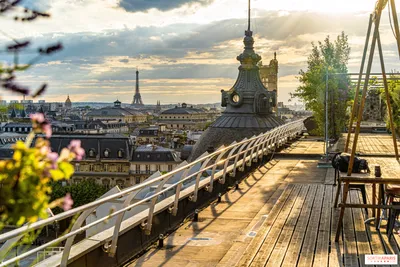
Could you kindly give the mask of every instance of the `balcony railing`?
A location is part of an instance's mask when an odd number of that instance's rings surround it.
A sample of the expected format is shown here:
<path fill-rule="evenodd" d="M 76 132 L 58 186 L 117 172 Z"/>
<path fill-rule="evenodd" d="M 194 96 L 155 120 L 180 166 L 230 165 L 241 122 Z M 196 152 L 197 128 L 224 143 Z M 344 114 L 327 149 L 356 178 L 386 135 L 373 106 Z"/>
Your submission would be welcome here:
<path fill-rule="evenodd" d="M 69 232 L 53 240 L 0 263 L 0 267 L 8 266 L 29 256 L 55 246 L 61 242 L 66 240 L 61 259 L 56 265 L 66 267 L 75 236 L 90 228 L 108 221 L 116 216 L 112 239 L 107 250 L 110 256 L 115 256 L 122 221 L 126 212 L 140 205 L 147 205 L 142 219 L 142 226 L 146 234 L 150 234 L 152 229 L 152 222 L 156 212 L 155 205 L 164 197 L 168 196 L 171 201 L 168 205 L 173 216 L 177 214 L 179 200 L 184 197 L 182 191 L 188 189 L 192 190 L 189 197 L 191 201 L 196 202 L 199 190 L 204 188 L 212 193 L 215 182 L 224 184 L 228 175 L 235 176 L 237 170 L 244 170 L 245 165 L 249 166 L 267 154 L 272 152 L 290 139 L 301 133 L 304 128 L 303 120 L 298 120 L 281 126 L 267 132 L 226 146 L 222 146 L 212 153 L 205 153 L 193 162 L 177 168 L 169 173 L 148 179 L 142 183 L 84 205 L 14 230 L 0 235 L 0 242 L 16 242 L 26 233 L 52 224 L 58 221 L 80 214 Z M 110 213 L 106 216 L 83 225 L 87 218 L 102 204 L 115 201 L 125 197 L 122 207 Z M 141 199 L 133 201 L 142 190 L 149 190 L 147 194 Z M 9 244 L 1 249 L 11 246 Z"/>

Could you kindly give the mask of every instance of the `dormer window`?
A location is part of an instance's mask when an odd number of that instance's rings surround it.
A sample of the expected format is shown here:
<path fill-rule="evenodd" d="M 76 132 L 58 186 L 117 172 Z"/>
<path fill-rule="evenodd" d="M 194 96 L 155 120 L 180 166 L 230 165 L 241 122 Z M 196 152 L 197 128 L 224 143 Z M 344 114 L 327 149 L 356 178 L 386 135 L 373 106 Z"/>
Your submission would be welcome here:
<path fill-rule="evenodd" d="M 107 148 L 104 152 L 104 157 L 109 158 L 110 154 L 110 150 L 108 149 Z"/>
<path fill-rule="evenodd" d="M 89 154 L 88 152 L 89 157 L 95 157 L 95 150 L 93 149 L 89 149 Z"/>
<path fill-rule="evenodd" d="M 119 157 L 117 158 L 123 158 L 124 154 L 124 150 L 123 149 L 119 149 L 121 150 L 118 150 L 117 156 Z"/>

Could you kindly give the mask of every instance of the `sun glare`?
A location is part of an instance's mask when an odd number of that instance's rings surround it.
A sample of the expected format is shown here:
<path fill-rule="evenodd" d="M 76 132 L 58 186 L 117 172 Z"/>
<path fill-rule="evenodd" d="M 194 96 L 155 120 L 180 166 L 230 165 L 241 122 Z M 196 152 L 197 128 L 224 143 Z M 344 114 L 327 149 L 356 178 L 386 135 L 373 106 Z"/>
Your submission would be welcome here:
<path fill-rule="evenodd" d="M 258 8 L 269 10 L 278 10 L 301 11 L 312 11 L 334 13 L 363 12 L 367 12 L 372 11 L 375 5 L 376 0 L 337 0 L 333 1 L 329 0 L 288 0 L 274 1 L 254 0 L 254 6 Z"/>

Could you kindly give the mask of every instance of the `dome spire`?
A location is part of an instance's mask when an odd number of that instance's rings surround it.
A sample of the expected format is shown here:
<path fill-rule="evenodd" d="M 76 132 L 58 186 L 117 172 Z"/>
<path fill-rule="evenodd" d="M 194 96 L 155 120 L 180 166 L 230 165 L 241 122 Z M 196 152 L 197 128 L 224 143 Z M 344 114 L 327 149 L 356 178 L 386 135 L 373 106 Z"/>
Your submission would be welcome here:
<path fill-rule="evenodd" d="M 251 30 L 250 25 L 251 27 L 250 22 L 251 14 L 251 10 L 250 1 L 252 0 L 248 0 L 248 29 L 249 33 Z"/>

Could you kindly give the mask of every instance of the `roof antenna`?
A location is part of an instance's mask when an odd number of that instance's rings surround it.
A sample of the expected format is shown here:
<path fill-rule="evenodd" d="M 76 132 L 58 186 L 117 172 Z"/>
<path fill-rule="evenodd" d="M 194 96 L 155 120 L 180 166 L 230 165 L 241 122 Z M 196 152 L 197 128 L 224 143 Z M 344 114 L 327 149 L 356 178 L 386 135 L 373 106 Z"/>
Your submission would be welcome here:
<path fill-rule="evenodd" d="M 250 1 L 252 0 L 248 0 L 248 31 L 250 31 L 250 25 L 251 27 L 250 22 L 251 14 L 251 10 Z"/>

